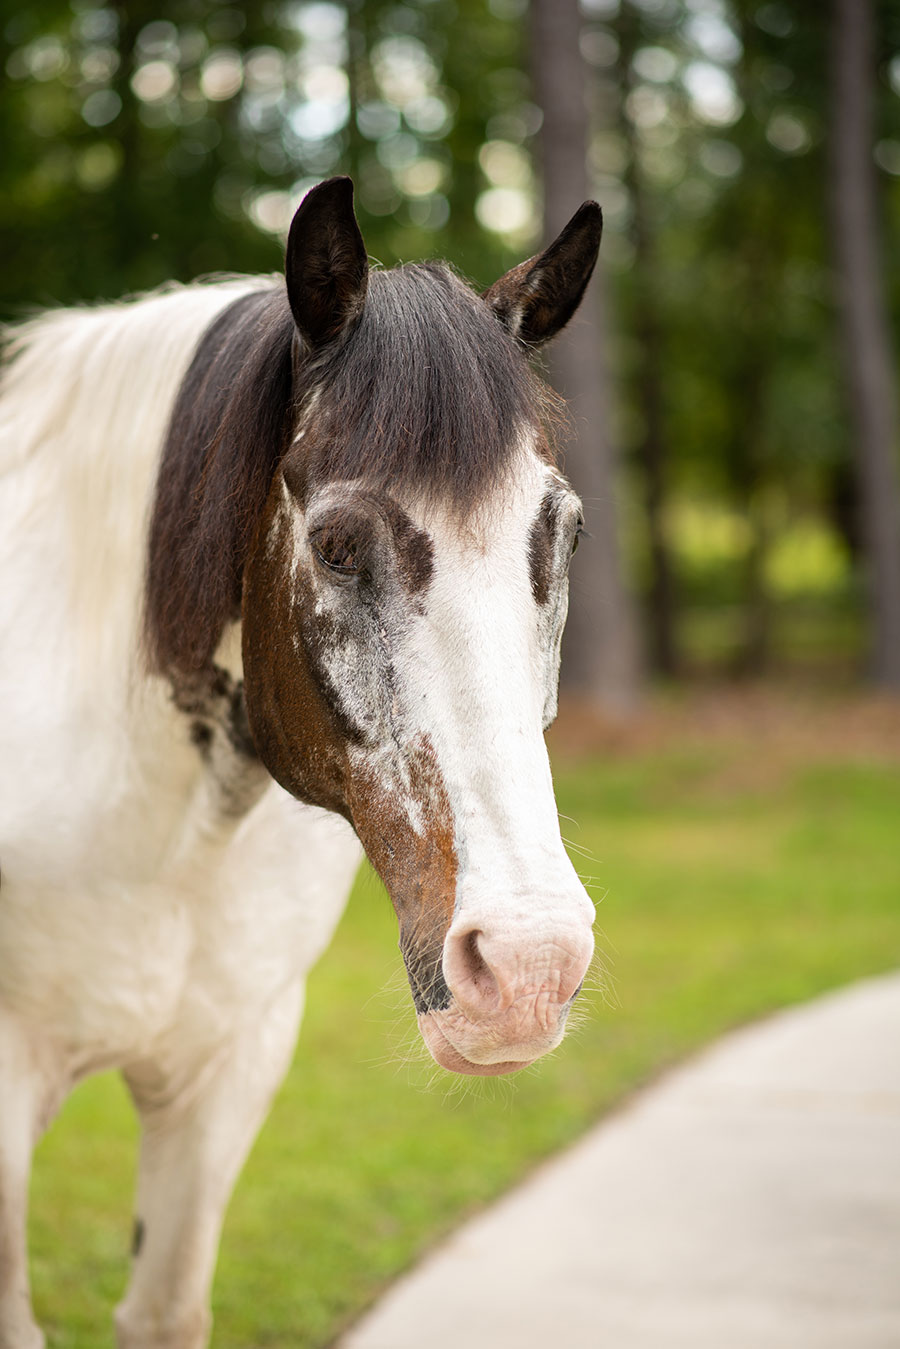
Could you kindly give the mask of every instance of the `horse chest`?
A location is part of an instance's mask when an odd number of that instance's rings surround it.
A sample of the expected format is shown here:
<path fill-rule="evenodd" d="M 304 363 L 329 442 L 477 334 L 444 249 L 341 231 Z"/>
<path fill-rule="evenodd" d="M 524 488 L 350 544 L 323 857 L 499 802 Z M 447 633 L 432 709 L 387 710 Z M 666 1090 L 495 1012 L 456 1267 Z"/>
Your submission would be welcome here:
<path fill-rule="evenodd" d="M 241 1020 L 249 1021 L 288 984 L 302 978 L 329 941 L 360 858 L 360 848 L 349 826 L 319 811 L 299 806 L 273 784 L 244 818 L 228 829 L 198 828 L 187 810 L 175 855 L 152 876 L 138 875 L 149 859 L 132 856 L 124 866 L 129 840 L 138 851 L 139 823 L 133 818 L 123 837 L 119 875 L 107 865 L 93 872 L 83 862 L 65 878 L 51 874 L 19 885 L 11 873 L 0 891 L 0 1003 L 39 1027 L 77 1067 L 74 1075 L 152 1055 L 161 1044 L 171 1057 L 173 1042 L 187 1058 L 215 1048 Z"/>

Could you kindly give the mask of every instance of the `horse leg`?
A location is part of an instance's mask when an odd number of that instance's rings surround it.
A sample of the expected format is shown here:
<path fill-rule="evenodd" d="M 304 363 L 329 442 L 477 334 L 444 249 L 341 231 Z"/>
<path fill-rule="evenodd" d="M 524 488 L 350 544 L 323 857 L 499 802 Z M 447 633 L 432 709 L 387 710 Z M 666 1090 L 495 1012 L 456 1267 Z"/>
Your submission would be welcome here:
<path fill-rule="evenodd" d="M 27 1214 L 28 1188 L 33 1147 L 61 1093 L 48 1056 L 46 1063 L 25 1034 L 20 1024 L 0 1009 L 0 1349 L 43 1349 L 44 1337 L 34 1320 L 31 1307 L 27 1259 Z"/>
<path fill-rule="evenodd" d="M 176 1082 L 155 1081 L 151 1088 L 146 1071 L 125 1072 L 141 1118 L 143 1133 L 138 1181 L 134 1260 L 129 1288 L 115 1315 L 119 1349 L 204 1349 L 211 1329 L 209 1298 L 224 1211 L 238 1175 L 290 1061 L 302 1009 L 303 989 L 299 981 L 260 1021 L 242 1031 L 214 1061 L 182 1074 Z"/>

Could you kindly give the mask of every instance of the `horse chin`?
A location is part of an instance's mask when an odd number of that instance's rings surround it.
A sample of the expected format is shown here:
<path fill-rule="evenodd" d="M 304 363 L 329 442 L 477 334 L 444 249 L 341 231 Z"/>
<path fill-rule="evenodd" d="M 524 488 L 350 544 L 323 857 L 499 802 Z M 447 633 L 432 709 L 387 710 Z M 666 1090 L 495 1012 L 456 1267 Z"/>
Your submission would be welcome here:
<path fill-rule="evenodd" d="M 433 1013 L 424 1013 L 417 1018 L 422 1037 L 432 1057 L 439 1066 L 449 1071 L 462 1075 L 476 1075 L 486 1077 L 508 1075 L 530 1066 L 539 1055 L 520 1060 L 477 1063 L 467 1058 L 452 1044 L 436 1021 Z"/>

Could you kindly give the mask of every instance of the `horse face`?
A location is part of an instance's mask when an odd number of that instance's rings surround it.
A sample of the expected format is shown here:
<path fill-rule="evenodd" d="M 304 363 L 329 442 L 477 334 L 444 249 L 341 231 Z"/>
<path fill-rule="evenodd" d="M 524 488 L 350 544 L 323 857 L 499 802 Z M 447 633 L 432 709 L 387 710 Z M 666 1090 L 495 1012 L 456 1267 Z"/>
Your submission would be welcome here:
<path fill-rule="evenodd" d="M 589 276 L 599 239 L 599 213 L 584 206 L 555 243 L 477 298 L 448 273 L 380 277 L 369 297 L 365 256 L 345 184 L 310 193 L 292 225 L 287 264 L 288 294 L 298 336 L 299 417 L 292 444 L 275 475 L 244 573 L 243 626 L 245 696 L 256 748 L 272 775 L 295 796 L 341 813 L 351 821 L 392 897 L 421 1033 L 437 1062 L 458 1072 L 494 1074 L 518 1069 L 558 1044 L 592 953 L 593 909 L 562 847 L 542 731 L 553 717 L 570 556 L 581 518 L 578 500 L 544 453 L 521 346 L 550 337 L 574 311 Z M 365 386 L 367 401 L 353 400 L 354 387 Z"/>
<path fill-rule="evenodd" d="M 560 641 L 566 610 L 568 561 L 580 521 L 580 505 L 566 483 L 531 450 L 523 447 L 489 502 L 464 521 L 432 504 L 376 493 L 350 480 L 303 493 L 302 451 L 291 451 L 273 490 L 264 537 L 248 572 L 244 606 L 245 688 L 256 743 L 269 770 L 293 794 L 348 816 L 393 899 L 400 926 L 400 942 L 424 1039 L 439 1064 L 461 1072 L 496 1073 L 517 1069 L 560 1042 L 569 1008 L 591 958 L 593 909 L 562 847 L 542 729 L 554 715 Z"/>

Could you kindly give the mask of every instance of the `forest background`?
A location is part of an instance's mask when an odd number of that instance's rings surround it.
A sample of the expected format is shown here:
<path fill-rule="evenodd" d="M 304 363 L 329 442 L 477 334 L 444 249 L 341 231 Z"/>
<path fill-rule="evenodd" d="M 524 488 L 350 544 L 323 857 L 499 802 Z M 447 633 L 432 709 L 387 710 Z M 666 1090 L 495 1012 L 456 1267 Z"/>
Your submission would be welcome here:
<path fill-rule="evenodd" d="M 338 171 L 353 175 L 366 246 L 381 264 L 442 255 L 480 288 L 542 244 L 589 194 L 600 201 L 606 217 L 600 277 L 587 306 L 552 358 L 551 373 L 572 402 L 569 467 L 588 505 L 589 542 L 576 559 L 564 681 L 608 712 L 628 711 L 649 676 L 771 675 L 843 685 L 863 677 L 900 688 L 900 543 L 895 396 L 888 321 L 900 304 L 900 262 L 892 246 L 900 225 L 900 3 L 785 3 L 769 0 L 435 0 L 281 0 L 242 6 L 208 0 L 24 0 L 3 14 L 0 101 L 0 316 L 10 320 L 44 303 L 94 301 L 205 273 L 278 269 L 291 212 L 311 184 Z"/>

